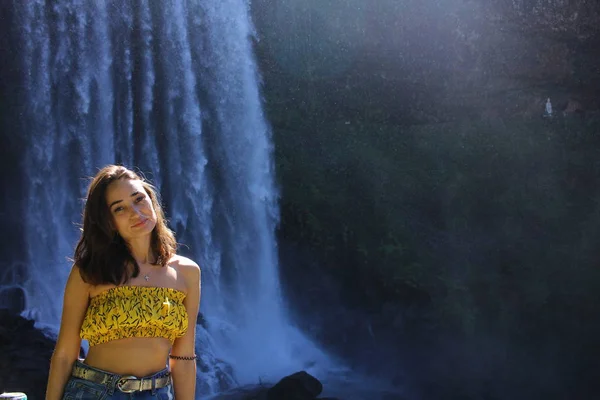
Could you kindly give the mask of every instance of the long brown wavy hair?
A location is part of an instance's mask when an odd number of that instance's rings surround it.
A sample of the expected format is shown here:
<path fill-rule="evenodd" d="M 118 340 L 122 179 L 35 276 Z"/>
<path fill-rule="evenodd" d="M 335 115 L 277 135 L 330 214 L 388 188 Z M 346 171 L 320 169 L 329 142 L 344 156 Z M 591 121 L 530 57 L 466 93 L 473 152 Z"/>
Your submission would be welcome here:
<path fill-rule="evenodd" d="M 83 224 L 79 241 L 75 249 L 73 261 L 79 267 L 83 280 L 91 285 L 108 284 L 119 285 L 125 283 L 132 277 L 137 277 L 140 271 L 139 266 L 131 254 L 127 244 L 113 227 L 111 214 L 106 201 L 106 192 L 109 185 L 113 182 L 120 179 L 140 180 L 151 201 L 157 217 L 156 225 L 152 232 L 150 245 L 156 258 L 155 264 L 165 266 L 175 253 L 177 246 L 173 232 L 168 228 L 167 224 L 157 191 L 151 184 L 134 172 L 122 166 L 116 165 L 107 165 L 98 172 L 92 180 L 89 186 L 83 216 Z M 126 267 L 133 264 L 133 270 Z"/>

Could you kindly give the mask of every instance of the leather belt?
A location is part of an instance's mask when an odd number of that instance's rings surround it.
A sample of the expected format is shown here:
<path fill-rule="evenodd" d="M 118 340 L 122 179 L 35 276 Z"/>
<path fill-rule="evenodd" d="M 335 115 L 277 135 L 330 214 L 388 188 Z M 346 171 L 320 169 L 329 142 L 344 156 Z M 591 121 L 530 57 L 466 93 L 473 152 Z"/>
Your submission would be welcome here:
<path fill-rule="evenodd" d="M 99 384 L 104 385 L 110 384 L 116 380 L 115 387 L 121 391 L 121 392 L 128 393 L 162 388 L 168 386 L 171 382 L 169 371 L 162 375 L 143 378 L 138 378 L 134 376 L 121 376 L 83 367 L 76 364 L 73 368 L 72 376 Z"/>

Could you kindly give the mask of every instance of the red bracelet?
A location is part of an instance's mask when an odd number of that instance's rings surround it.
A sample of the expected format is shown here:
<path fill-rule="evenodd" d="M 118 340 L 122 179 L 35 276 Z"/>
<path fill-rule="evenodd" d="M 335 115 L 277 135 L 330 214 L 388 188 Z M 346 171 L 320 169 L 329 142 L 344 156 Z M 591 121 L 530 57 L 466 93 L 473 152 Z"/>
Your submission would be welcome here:
<path fill-rule="evenodd" d="M 170 353 L 169 358 L 177 360 L 196 360 L 197 358 L 197 356 L 196 355 L 190 356 L 181 356 L 171 355 Z"/>

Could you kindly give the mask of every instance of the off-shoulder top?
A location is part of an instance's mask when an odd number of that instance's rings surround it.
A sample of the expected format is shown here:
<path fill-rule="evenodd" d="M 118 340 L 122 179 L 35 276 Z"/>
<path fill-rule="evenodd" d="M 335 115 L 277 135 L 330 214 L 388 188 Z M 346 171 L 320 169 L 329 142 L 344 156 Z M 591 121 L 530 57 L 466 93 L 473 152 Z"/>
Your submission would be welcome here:
<path fill-rule="evenodd" d="M 91 346 L 118 339 L 134 337 L 162 337 L 174 342 L 175 339 L 184 335 L 188 327 L 188 316 L 183 301 L 186 293 L 171 288 L 134 286 L 119 286 L 107 290 L 94 297 L 90 300 L 80 332 L 81 338 L 88 340 Z"/>

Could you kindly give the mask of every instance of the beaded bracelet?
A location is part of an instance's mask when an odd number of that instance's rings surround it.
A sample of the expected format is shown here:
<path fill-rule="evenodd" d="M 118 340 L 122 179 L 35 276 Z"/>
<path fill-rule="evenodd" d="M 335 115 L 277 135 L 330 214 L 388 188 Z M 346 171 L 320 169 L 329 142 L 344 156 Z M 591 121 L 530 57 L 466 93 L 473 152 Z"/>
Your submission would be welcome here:
<path fill-rule="evenodd" d="M 197 356 L 196 355 L 190 356 L 181 356 L 171 355 L 170 353 L 169 358 L 177 360 L 196 360 L 197 358 Z"/>

